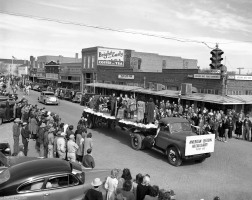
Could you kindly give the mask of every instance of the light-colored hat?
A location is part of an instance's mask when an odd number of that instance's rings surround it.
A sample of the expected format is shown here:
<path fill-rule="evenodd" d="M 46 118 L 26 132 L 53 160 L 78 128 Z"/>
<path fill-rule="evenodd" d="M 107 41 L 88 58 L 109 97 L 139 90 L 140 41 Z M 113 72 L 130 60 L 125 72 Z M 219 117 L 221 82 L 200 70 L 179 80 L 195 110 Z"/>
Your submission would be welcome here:
<path fill-rule="evenodd" d="M 17 118 L 13 121 L 16 123 L 18 123 L 22 121 L 18 118 Z"/>
<path fill-rule="evenodd" d="M 48 132 L 52 132 L 56 130 L 52 127 L 51 127 Z"/>
<path fill-rule="evenodd" d="M 43 123 L 39 126 L 42 128 L 46 127 L 45 123 Z"/>
<path fill-rule="evenodd" d="M 22 125 L 27 125 L 27 122 L 23 122 Z"/>
<path fill-rule="evenodd" d="M 95 178 L 91 183 L 92 186 L 98 186 L 102 185 L 102 183 L 100 179 L 101 178 Z"/>
<path fill-rule="evenodd" d="M 60 135 L 63 136 L 65 136 L 67 134 L 63 132 L 62 131 Z"/>
<path fill-rule="evenodd" d="M 47 115 L 51 115 L 51 111 L 49 111 L 48 110 Z"/>
<path fill-rule="evenodd" d="M 69 137 L 69 139 L 75 139 L 75 137 L 72 133 Z"/>
<path fill-rule="evenodd" d="M 61 136 L 61 133 L 63 132 L 59 131 L 55 134 L 59 136 L 60 134 Z"/>

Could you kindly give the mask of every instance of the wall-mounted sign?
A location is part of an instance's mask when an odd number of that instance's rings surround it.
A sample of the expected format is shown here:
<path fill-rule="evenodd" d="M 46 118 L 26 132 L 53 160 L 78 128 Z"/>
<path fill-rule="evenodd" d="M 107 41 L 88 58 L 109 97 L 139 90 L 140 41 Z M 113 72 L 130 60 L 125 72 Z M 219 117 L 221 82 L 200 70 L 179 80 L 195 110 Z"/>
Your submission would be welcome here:
<path fill-rule="evenodd" d="M 212 68 L 211 73 L 218 74 L 222 73 L 221 72 L 221 70 L 217 69 L 213 69 Z"/>
<path fill-rule="evenodd" d="M 220 75 L 215 74 L 217 75 L 209 74 L 194 74 L 194 78 L 205 79 L 220 79 L 221 78 Z"/>
<path fill-rule="evenodd" d="M 58 79 L 58 74 L 50 73 L 46 73 L 46 78 L 53 79 Z"/>
<path fill-rule="evenodd" d="M 115 66 L 125 67 L 124 66 L 124 50 L 118 49 L 102 48 L 98 48 L 97 53 L 97 65 Z"/>
<path fill-rule="evenodd" d="M 118 79 L 132 79 L 130 80 L 134 79 L 134 75 L 123 74 L 119 74 L 118 77 Z"/>
<path fill-rule="evenodd" d="M 235 80 L 252 80 L 252 76 L 247 76 L 235 75 Z"/>
<path fill-rule="evenodd" d="M 228 79 L 235 79 L 235 75 L 228 75 Z"/>

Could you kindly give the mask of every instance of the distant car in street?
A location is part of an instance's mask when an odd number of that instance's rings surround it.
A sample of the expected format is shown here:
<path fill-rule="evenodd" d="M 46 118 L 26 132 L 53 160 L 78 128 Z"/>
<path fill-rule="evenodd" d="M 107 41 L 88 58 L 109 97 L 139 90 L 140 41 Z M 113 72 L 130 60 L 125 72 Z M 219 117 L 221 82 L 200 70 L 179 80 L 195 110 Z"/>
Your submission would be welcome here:
<path fill-rule="evenodd" d="M 42 103 L 47 104 L 57 105 L 59 104 L 59 100 L 58 99 L 53 92 L 49 91 L 42 91 L 39 97 L 38 96 L 38 101 Z"/>
<path fill-rule="evenodd" d="M 82 94 L 83 96 L 82 92 L 76 92 L 76 93 L 73 99 L 72 98 L 72 102 L 80 103 L 81 102 Z"/>
<path fill-rule="evenodd" d="M 36 200 L 41 199 L 53 200 L 57 199 L 64 200 L 82 199 L 86 192 L 91 186 L 90 184 L 93 179 L 98 177 L 102 180 L 106 180 L 106 177 L 110 175 L 110 170 L 105 170 L 85 169 L 77 163 L 72 163 L 61 159 L 53 158 L 47 158 L 43 159 L 38 159 L 16 164 L 5 169 L 0 173 L 0 197 L 15 199 L 32 199 Z M 101 186 L 101 190 L 104 197 L 106 193 L 105 190 Z"/>

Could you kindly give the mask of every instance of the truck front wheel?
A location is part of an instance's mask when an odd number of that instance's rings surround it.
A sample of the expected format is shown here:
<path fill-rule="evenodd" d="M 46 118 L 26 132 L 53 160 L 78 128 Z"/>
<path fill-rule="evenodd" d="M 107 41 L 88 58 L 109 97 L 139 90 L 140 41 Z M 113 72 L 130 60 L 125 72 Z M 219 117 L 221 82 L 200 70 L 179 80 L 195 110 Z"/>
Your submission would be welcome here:
<path fill-rule="evenodd" d="M 131 138 L 131 144 L 133 149 L 138 150 L 144 149 L 143 141 L 144 137 L 143 135 L 138 134 L 134 134 Z"/>
<path fill-rule="evenodd" d="M 3 121 L 2 117 L 1 119 L 0 117 L 0 125 L 2 125 Z"/>
<path fill-rule="evenodd" d="M 182 164 L 182 160 L 180 156 L 176 147 L 169 147 L 167 150 L 168 163 L 174 166 L 176 166 L 176 167 L 181 165 Z"/>

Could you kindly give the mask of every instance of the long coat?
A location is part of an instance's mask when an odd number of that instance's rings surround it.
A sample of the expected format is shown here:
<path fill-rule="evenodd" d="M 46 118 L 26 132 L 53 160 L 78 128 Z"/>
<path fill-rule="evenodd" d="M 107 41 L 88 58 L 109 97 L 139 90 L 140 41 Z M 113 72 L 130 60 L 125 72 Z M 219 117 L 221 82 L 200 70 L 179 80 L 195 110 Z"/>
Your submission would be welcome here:
<path fill-rule="evenodd" d="M 37 120 L 33 117 L 32 119 L 31 117 L 30 124 L 30 128 L 31 134 L 37 134 L 38 130 L 38 125 Z"/>
<path fill-rule="evenodd" d="M 83 156 L 87 154 L 87 150 L 93 147 L 93 142 L 92 138 L 85 138 L 84 141 Z"/>
<path fill-rule="evenodd" d="M 147 119 L 147 123 L 153 123 L 154 121 L 154 116 L 155 104 L 152 102 L 148 102 L 146 108 Z"/>

